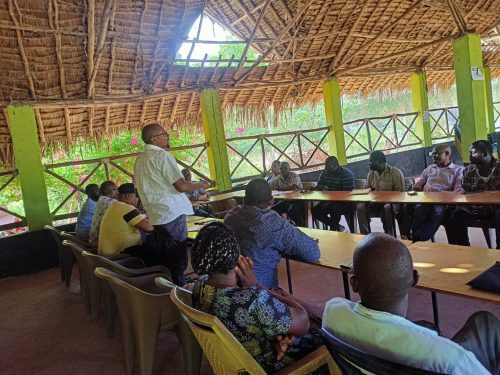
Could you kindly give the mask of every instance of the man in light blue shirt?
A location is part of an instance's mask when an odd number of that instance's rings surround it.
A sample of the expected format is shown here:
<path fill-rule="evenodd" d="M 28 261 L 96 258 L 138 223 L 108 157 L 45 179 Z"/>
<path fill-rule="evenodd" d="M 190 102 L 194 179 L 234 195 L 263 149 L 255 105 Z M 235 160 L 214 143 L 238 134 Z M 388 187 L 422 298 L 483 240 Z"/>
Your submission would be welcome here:
<path fill-rule="evenodd" d="M 455 375 L 474 374 L 500 374 L 500 359 L 496 351 L 500 346 L 500 323 L 494 315 L 488 312 L 479 312 L 472 315 L 461 330 L 451 340 L 439 336 L 436 332 L 413 323 L 406 319 L 409 290 L 418 283 L 418 272 L 414 270 L 411 254 L 403 243 L 392 237 L 381 233 L 367 235 L 356 247 L 353 258 L 353 275 L 350 280 L 353 291 L 360 294 L 361 302 L 355 303 L 342 298 L 334 298 L 326 303 L 322 322 L 323 326 L 342 341 L 364 352 L 392 362 L 439 373 Z"/>
<path fill-rule="evenodd" d="M 83 241 L 88 242 L 89 238 L 89 233 L 91 229 L 95 208 L 100 195 L 99 188 L 98 184 L 90 184 L 85 187 L 85 194 L 88 196 L 77 218 L 76 226 L 75 231 L 75 236 Z"/>

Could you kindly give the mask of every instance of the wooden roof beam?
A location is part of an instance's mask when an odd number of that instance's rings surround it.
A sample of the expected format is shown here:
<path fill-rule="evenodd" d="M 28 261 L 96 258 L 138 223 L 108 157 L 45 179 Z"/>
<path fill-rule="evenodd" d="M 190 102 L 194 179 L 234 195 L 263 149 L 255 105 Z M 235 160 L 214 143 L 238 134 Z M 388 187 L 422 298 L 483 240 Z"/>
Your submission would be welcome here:
<path fill-rule="evenodd" d="M 61 92 L 63 99 L 67 98 L 67 95 L 65 83 L 65 74 L 63 61 L 62 56 L 62 49 L 61 34 L 59 33 L 54 34 L 56 48 L 55 48 L 57 63 L 58 63 Z M 48 12 L 49 24 L 52 29 L 58 30 L 59 26 L 58 5 L 57 0 L 50 0 L 49 3 Z"/>
<path fill-rule="evenodd" d="M 385 56 L 357 66 L 339 70 L 336 73 L 337 76 L 341 76 L 342 74 L 349 73 L 360 70 L 362 70 L 368 67 L 403 56 L 407 55 L 414 52 L 450 41 L 456 38 L 458 35 L 452 35 L 443 37 L 428 43 L 423 44 L 412 48 Z"/>
<path fill-rule="evenodd" d="M 245 61 L 247 54 L 249 48 L 257 32 L 264 17 L 266 10 L 270 4 L 272 0 L 266 0 L 265 4 L 256 22 L 248 40 L 247 41 L 241 57 L 239 62 L 237 68 L 235 75 L 236 76 L 238 75 Z"/>
<path fill-rule="evenodd" d="M 116 9 L 117 0 L 107 0 L 103 13 L 100 33 L 99 38 L 97 45 L 96 55 L 94 59 L 92 73 L 87 88 L 87 97 L 89 98 L 93 97 L 94 93 L 95 84 L 95 80 L 104 48 L 107 31 L 110 23 L 111 18 L 114 17 L 114 13 Z"/>
<path fill-rule="evenodd" d="M 418 0 L 409 8 L 398 18 L 394 22 L 390 23 L 383 28 L 372 40 L 364 44 L 351 55 L 342 60 L 338 65 L 340 69 L 350 62 L 357 56 L 362 52 L 366 50 L 374 44 L 389 30 L 393 28 L 403 20 L 414 10 L 419 6 L 420 6 L 423 0 Z M 331 74 L 335 74 L 334 70 Z"/>
<path fill-rule="evenodd" d="M 468 31 L 467 26 L 465 20 L 456 4 L 454 0 L 446 0 L 459 31 L 460 35 L 464 35 Z"/>
<path fill-rule="evenodd" d="M 299 10 L 295 16 L 289 23 L 280 33 L 276 38 L 271 45 L 247 71 L 239 78 L 238 78 L 234 84 L 236 86 L 243 80 L 249 76 L 261 62 L 263 60 L 272 52 L 274 48 L 281 40 L 284 36 L 297 21 L 306 11 L 309 7 L 315 0 L 309 0 L 303 7 L 301 10 Z"/>
<path fill-rule="evenodd" d="M 369 2 L 369 0 L 364 0 L 364 2 L 359 13 L 350 29 L 349 30 L 346 36 L 342 42 L 337 53 L 329 67 L 328 70 L 329 71 L 336 68 L 338 63 L 344 52 L 352 35 L 357 28 L 362 17 L 366 7 Z"/>
<path fill-rule="evenodd" d="M 26 77 L 28 81 L 28 85 L 32 99 L 36 100 L 36 94 L 28 60 L 25 51 L 21 33 L 20 29 L 16 30 L 16 34 L 19 51 L 22 60 L 25 73 Z M 16 15 L 14 11 L 20 12 L 18 8 L 16 0 L 8 0 L 8 11 L 12 21 L 16 27 L 21 27 Z"/>

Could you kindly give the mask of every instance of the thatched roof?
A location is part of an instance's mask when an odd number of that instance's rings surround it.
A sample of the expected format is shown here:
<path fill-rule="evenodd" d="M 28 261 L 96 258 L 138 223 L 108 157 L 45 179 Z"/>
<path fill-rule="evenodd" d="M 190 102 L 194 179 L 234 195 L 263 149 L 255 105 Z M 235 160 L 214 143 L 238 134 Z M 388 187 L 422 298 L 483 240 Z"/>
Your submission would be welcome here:
<path fill-rule="evenodd" d="M 35 104 L 41 142 L 48 143 L 61 139 L 71 142 L 79 136 L 94 137 L 150 121 L 172 124 L 199 119 L 198 90 L 208 86 L 219 87 L 225 108 L 240 106 L 261 115 L 268 106 L 278 109 L 320 100 L 324 80 L 333 75 L 339 78 L 344 92 L 370 93 L 382 89 L 399 89 L 408 87 L 408 75 L 417 70 L 426 70 L 430 84 L 447 85 L 454 81 L 451 40 L 468 31 L 479 32 L 483 38 L 484 62 L 492 68 L 493 76 L 500 76 L 500 0 L 339 0 L 120 0 L 1 0 L 0 15 L 0 104 L 25 102 Z M 207 57 L 194 66 L 192 57 L 182 62 L 176 61 L 176 52 L 200 15 L 205 15 L 229 30 L 260 54 L 256 61 L 209 61 Z M 11 161 L 11 146 L 5 115 L 0 112 L 0 161 Z"/>

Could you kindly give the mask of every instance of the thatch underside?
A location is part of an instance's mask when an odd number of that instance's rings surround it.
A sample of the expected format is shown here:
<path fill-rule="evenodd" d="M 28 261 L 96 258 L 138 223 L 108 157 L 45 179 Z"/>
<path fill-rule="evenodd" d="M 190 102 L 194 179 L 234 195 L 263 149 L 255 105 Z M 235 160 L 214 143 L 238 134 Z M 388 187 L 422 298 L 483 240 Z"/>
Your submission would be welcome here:
<path fill-rule="evenodd" d="M 101 0 L 0 0 L 0 105 L 4 108 L 9 103 L 29 103 L 35 105 L 41 143 L 74 142 L 82 137 L 98 139 L 124 129 L 137 127 L 146 122 L 157 121 L 169 127 L 200 123 L 200 110 L 198 92 L 207 86 L 220 88 L 222 103 L 227 114 L 237 113 L 241 118 L 263 124 L 269 111 L 277 111 L 321 100 L 323 81 L 334 76 L 340 80 L 343 92 L 368 94 L 382 90 L 407 89 L 410 73 L 422 70 L 427 72 L 429 84 L 446 87 L 455 81 L 452 69 L 452 39 L 469 31 L 475 31 L 483 37 L 483 62 L 491 67 L 493 76 L 500 77 L 500 0 L 395 0 L 150 0 L 135 1 Z M 190 54 L 183 62 L 176 58 L 177 51 L 200 15 L 208 16 L 260 53 L 256 61 L 235 58 L 195 61 Z M 0 115 L 0 163 L 12 162 L 11 142 L 4 110 Z"/>

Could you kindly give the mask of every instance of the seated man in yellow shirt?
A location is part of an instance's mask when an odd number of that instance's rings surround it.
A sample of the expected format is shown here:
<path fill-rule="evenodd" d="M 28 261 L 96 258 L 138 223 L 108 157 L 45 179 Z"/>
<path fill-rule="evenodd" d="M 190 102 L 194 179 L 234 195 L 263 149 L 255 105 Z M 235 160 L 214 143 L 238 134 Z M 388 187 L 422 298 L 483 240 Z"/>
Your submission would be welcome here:
<path fill-rule="evenodd" d="M 133 183 L 124 183 L 118 189 L 118 201 L 111 205 L 107 210 L 102 220 L 99 234 L 98 249 L 98 254 L 104 256 L 114 256 L 124 252 L 139 257 L 145 261 L 146 265 L 161 264 L 158 252 L 153 248 L 146 244 L 142 244 L 142 240 L 140 231 L 149 232 L 153 231 L 153 227 L 145 215 L 141 214 L 137 208 L 138 198 Z"/>

